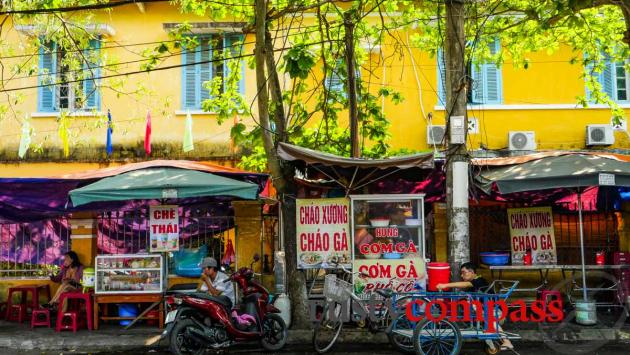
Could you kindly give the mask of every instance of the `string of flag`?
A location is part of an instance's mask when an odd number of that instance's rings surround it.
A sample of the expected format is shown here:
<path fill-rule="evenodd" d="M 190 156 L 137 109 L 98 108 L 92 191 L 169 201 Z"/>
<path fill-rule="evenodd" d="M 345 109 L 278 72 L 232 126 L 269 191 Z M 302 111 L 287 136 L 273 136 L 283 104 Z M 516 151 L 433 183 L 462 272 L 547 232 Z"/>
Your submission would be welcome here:
<path fill-rule="evenodd" d="M 18 153 L 18 158 L 23 159 L 29 150 L 32 142 L 32 137 L 35 131 L 31 125 L 31 119 L 26 116 L 22 123 Z M 56 131 L 61 143 L 64 158 L 70 157 L 70 119 L 67 117 L 61 117 Z M 186 153 L 194 150 L 193 123 L 192 114 L 187 110 L 185 121 L 182 146 L 182 151 Z M 109 157 L 113 154 L 114 137 L 114 132 L 115 122 L 109 109 L 107 111 L 107 124 L 105 148 L 106 155 Z M 144 148 L 146 157 L 150 157 L 152 152 L 152 119 L 150 110 L 147 110 L 145 122 Z M 197 142 L 203 142 L 213 137 L 208 137 Z M 118 121 L 123 122 L 136 121 L 137 119 Z M 215 136 L 226 133 L 227 132 L 218 132 Z M 41 131 L 45 133 L 51 131 Z"/>

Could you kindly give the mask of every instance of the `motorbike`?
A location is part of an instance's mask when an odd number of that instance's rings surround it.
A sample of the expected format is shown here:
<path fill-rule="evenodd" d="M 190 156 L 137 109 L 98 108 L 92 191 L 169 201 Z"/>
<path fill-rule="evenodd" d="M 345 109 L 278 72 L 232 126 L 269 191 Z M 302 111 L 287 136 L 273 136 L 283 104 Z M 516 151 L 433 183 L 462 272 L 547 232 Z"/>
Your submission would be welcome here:
<path fill-rule="evenodd" d="M 285 346 L 288 335 L 287 326 L 279 314 L 280 310 L 273 305 L 276 297 L 270 297 L 269 291 L 262 285 L 254 279 L 254 273 L 251 266 L 260 258 L 255 256 L 250 268 L 244 267 L 233 273 L 224 282 L 235 282 L 243 296 L 239 309 L 232 309 L 229 299 L 223 296 L 215 297 L 205 292 L 167 292 L 166 301 L 168 311 L 165 322 L 166 328 L 162 335 L 162 339 L 166 338 L 170 339 L 170 350 L 172 354 L 203 354 L 207 349 L 214 350 L 223 349 L 238 343 L 258 341 L 266 351 L 278 351 Z"/>

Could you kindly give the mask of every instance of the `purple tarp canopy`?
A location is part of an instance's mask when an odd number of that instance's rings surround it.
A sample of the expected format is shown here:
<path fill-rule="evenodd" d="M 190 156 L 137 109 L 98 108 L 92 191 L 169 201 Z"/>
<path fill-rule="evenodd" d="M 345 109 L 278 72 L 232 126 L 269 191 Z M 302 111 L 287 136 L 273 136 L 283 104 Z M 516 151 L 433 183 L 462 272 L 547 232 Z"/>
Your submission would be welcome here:
<path fill-rule="evenodd" d="M 87 185 L 107 176 L 111 176 L 128 171 L 160 166 L 165 167 L 173 167 L 207 172 L 241 181 L 251 182 L 259 185 L 259 192 L 263 191 L 269 175 L 252 173 L 202 162 L 157 160 L 148 162 L 129 164 L 118 167 L 101 169 L 89 172 L 67 175 L 51 178 L 0 178 L 0 222 L 28 222 L 52 218 L 78 211 L 92 211 L 121 210 L 138 207 L 138 202 L 129 201 L 119 202 L 91 203 L 77 208 L 73 207 L 68 197 L 69 191 Z M 217 201 L 231 201 L 233 198 L 212 197 L 209 198 L 181 199 L 169 202 L 185 205 Z"/>

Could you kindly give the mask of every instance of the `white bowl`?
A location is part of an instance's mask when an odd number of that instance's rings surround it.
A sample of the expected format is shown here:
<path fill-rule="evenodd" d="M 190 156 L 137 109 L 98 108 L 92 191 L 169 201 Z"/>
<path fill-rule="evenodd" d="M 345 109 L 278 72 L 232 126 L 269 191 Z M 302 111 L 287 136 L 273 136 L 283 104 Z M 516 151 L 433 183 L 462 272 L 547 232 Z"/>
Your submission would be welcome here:
<path fill-rule="evenodd" d="M 362 254 L 365 259 L 380 259 L 382 254 L 383 253 L 375 253 L 377 254 L 371 253 L 367 253 L 369 254 Z"/>
<path fill-rule="evenodd" d="M 385 227 L 389 226 L 390 219 L 376 220 L 373 219 L 369 221 L 373 227 Z"/>
<path fill-rule="evenodd" d="M 418 219 L 406 219 L 405 221 L 405 225 L 410 226 L 417 226 L 421 225 L 421 221 Z"/>

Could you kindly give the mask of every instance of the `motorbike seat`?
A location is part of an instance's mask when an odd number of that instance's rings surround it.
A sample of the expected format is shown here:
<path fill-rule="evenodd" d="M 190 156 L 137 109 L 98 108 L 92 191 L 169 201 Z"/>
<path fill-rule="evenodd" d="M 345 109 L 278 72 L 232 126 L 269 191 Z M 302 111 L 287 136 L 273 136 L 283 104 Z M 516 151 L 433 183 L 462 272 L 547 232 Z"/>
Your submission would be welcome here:
<path fill-rule="evenodd" d="M 232 303 L 228 296 L 220 296 L 216 297 L 204 292 L 195 292 L 195 293 L 191 295 L 197 298 L 203 299 L 218 303 L 225 307 L 229 311 L 232 307 Z"/>

